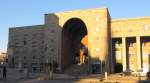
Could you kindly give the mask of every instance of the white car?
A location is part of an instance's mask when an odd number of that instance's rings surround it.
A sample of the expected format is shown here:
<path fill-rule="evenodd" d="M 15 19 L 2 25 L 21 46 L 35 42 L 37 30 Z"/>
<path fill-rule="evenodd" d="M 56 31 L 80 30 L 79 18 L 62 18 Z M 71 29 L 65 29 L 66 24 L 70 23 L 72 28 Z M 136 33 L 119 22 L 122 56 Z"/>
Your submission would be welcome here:
<path fill-rule="evenodd" d="M 149 70 L 146 68 L 144 69 L 143 67 L 143 70 L 139 70 L 131 73 L 133 74 L 131 75 L 138 76 L 146 76 L 146 75 Z"/>

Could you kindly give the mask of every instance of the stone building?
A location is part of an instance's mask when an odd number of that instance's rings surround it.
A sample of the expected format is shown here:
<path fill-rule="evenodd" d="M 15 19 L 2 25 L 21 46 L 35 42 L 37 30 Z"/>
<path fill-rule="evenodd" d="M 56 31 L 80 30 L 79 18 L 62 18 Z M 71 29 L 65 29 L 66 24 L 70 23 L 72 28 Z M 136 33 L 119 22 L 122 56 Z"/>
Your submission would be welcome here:
<path fill-rule="evenodd" d="M 63 12 L 46 14 L 45 13 L 44 24 L 42 25 L 19 27 L 9 28 L 9 41 L 8 46 L 9 62 L 10 66 L 28 68 L 32 70 L 46 70 L 48 65 L 55 64 L 57 70 L 62 71 L 69 67 L 77 62 L 76 57 L 80 64 L 85 64 L 86 60 L 88 65 L 89 71 L 96 71 L 96 73 L 107 71 L 108 72 L 120 72 L 129 70 L 134 71 L 142 70 L 147 72 L 150 68 L 150 29 L 150 17 L 133 18 L 125 19 L 111 19 L 107 8 L 97 8 L 95 9 L 79 10 Z"/>
<path fill-rule="evenodd" d="M 43 25 L 38 25 L 34 26 L 28 26 L 24 27 L 10 28 L 9 31 L 9 37 L 8 52 L 10 51 L 12 52 L 7 54 L 9 54 L 9 64 L 11 67 L 22 68 L 29 68 L 31 70 L 35 70 L 35 71 L 39 69 L 40 67 L 42 68 L 44 68 L 40 66 L 45 63 L 45 58 L 46 58 L 43 54 L 43 47 L 44 39 L 43 41 L 44 34 Z"/>
<path fill-rule="evenodd" d="M 6 61 L 7 57 L 7 53 L 3 52 L 0 52 L 0 64 L 2 64 Z"/>

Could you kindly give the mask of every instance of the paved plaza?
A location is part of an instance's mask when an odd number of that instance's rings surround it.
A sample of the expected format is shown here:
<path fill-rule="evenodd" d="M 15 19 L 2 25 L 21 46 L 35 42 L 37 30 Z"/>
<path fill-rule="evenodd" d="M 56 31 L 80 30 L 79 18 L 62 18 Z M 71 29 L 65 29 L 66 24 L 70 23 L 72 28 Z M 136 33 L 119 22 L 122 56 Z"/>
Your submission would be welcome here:
<path fill-rule="evenodd" d="M 7 69 L 8 73 L 7 71 L 7 78 L 6 80 L 2 79 L 2 77 L 1 75 L 0 83 L 139 83 L 138 80 L 140 79 L 139 77 L 127 76 L 122 76 L 118 74 L 109 75 L 108 78 L 108 80 L 104 80 L 103 76 L 99 74 L 93 75 L 84 75 L 79 77 L 75 76 L 71 76 L 63 74 L 54 74 L 53 76 L 53 80 L 51 80 L 49 79 L 49 75 L 45 73 L 30 73 L 28 78 L 27 75 L 24 73 L 19 72 L 18 69 Z M 147 79 L 145 77 L 141 77 L 141 81 L 142 80 L 143 80 Z M 142 82 L 144 81 L 140 82 L 141 83 L 150 83 L 150 82 Z"/>

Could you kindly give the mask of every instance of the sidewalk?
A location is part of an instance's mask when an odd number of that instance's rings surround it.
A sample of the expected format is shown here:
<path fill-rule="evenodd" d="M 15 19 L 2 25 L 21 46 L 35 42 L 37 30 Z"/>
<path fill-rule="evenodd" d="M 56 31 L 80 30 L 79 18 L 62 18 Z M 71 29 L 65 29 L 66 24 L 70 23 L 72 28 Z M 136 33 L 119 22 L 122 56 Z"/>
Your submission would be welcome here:
<path fill-rule="evenodd" d="M 52 82 L 56 83 L 54 82 L 58 83 L 65 82 L 70 83 L 68 82 L 75 83 L 81 83 L 79 82 L 84 83 L 115 83 L 113 82 L 117 83 L 115 82 L 124 83 L 137 83 L 139 81 L 139 77 L 127 76 L 122 76 L 118 74 L 113 74 L 109 75 L 107 80 L 104 80 L 104 76 L 100 74 L 94 74 L 86 75 L 86 74 L 84 75 L 72 76 L 65 74 L 53 74 L 53 78 L 54 79 L 50 80 L 49 75 L 48 73 L 29 73 L 29 74 L 28 78 L 25 73 L 20 72 L 16 69 L 8 69 L 7 77 L 7 81 L 5 82 L 3 81 L 5 80 L 0 81 L 0 83 L 49 83 L 49 82 L 54 83 Z M 141 77 L 142 80 L 145 80 L 145 77 Z M 143 82 L 144 81 L 140 82 L 143 83 Z M 150 83 L 149 81 L 148 83 Z"/>

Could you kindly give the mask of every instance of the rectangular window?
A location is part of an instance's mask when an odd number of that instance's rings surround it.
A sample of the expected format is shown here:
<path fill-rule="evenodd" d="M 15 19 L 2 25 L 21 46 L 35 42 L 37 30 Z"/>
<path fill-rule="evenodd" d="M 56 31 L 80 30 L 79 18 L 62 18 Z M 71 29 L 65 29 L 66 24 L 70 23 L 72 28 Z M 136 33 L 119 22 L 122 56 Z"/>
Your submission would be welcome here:
<path fill-rule="evenodd" d="M 28 42 L 24 40 L 23 42 L 25 46 L 27 43 Z"/>

